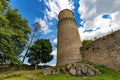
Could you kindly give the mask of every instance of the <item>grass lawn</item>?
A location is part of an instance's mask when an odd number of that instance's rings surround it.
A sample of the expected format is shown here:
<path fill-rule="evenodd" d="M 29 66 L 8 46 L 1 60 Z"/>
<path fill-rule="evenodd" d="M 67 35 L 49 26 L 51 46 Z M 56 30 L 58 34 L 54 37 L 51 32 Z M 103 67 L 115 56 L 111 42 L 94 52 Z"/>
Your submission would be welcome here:
<path fill-rule="evenodd" d="M 45 76 L 40 72 L 43 70 L 29 70 L 31 71 L 24 70 L 6 73 L 0 74 L 0 80 L 120 80 L 120 71 L 116 71 L 102 66 L 97 66 L 97 68 L 103 73 L 97 76 L 87 77 L 88 78 L 84 77 L 84 78 L 69 76 L 71 75 L 66 75 L 62 73 L 61 73 L 54 75 L 49 75 Z"/>

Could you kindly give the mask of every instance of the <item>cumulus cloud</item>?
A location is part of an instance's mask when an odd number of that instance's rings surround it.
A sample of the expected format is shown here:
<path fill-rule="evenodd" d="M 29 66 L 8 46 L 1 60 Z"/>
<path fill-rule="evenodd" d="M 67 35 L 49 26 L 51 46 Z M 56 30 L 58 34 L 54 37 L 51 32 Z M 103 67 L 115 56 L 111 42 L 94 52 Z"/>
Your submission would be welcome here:
<path fill-rule="evenodd" d="M 46 11 L 46 15 L 49 19 L 53 19 L 53 18 L 57 19 L 57 17 L 60 11 L 64 9 L 68 9 L 73 10 L 74 9 L 74 5 L 73 7 L 74 3 L 73 0 L 44 0 L 44 2 L 47 6 L 49 8 L 46 8 L 45 13 Z"/>
<path fill-rule="evenodd" d="M 56 60 L 57 56 L 57 48 L 56 48 L 52 51 L 51 55 L 52 54 Z M 57 45 L 57 39 L 56 37 L 53 41 L 53 43 Z"/>
<path fill-rule="evenodd" d="M 53 41 L 53 43 L 57 44 L 57 39 L 56 37 Z"/>
<path fill-rule="evenodd" d="M 56 66 L 56 64 L 51 64 L 51 66 Z"/>
<path fill-rule="evenodd" d="M 51 55 L 53 55 L 56 60 L 57 52 L 57 47 L 56 49 L 52 51 Z"/>
<path fill-rule="evenodd" d="M 40 26 L 40 31 L 44 32 L 46 34 L 50 32 L 53 32 L 51 31 L 53 30 L 49 29 L 49 25 L 50 25 L 46 19 L 43 19 L 43 20 L 39 18 L 37 18 L 36 17 L 35 22 L 38 22 L 39 26 L 38 27 Z"/>
<path fill-rule="evenodd" d="M 51 27 L 48 27 L 52 25 L 52 22 L 49 21 L 53 21 L 51 20 L 55 19 L 57 20 L 57 17 L 60 11 L 64 9 L 68 9 L 73 10 L 74 8 L 74 4 L 73 0 L 44 0 L 45 5 L 47 6 L 45 10 L 44 12 L 43 10 L 44 14 L 44 19 L 39 18 L 35 19 L 40 23 L 43 28 L 44 29 L 42 29 L 44 33 L 48 33 L 52 31 L 49 29 Z M 42 0 L 38 0 L 40 1 Z"/>
<path fill-rule="evenodd" d="M 120 25 L 119 27 L 120 21 L 120 16 L 119 18 L 120 12 L 120 1 L 118 0 L 80 0 L 79 2 L 80 6 L 78 10 L 79 14 L 81 15 L 80 18 L 84 21 L 80 23 L 84 26 L 80 28 L 79 29 L 79 30 L 82 40 L 87 39 L 92 39 L 96 37 L 99 38 L 97 37 L 101 37 L 109 33 L 111 32 L 109 31 L 113 31 L 111 30 L 115 31 L 119 29 L 120 29 Z M 109 16 L 112 18 L 108 18 L 108 19 L 101 17 L 105 14 L 111 15 Z M 93 30 L 90 32 L 83 32 L 86 30 Z"/>

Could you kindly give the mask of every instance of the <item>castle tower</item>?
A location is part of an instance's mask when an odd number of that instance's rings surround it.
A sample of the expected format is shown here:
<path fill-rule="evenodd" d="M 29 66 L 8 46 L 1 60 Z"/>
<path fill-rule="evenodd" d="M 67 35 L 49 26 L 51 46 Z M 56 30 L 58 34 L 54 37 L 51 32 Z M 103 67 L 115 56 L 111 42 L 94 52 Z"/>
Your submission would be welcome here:
<path fill-rule="evenodd" d="M 74 62 L 80 61 L 82 58 L 80 54 L 80 48 L 82 45 L 81 40 L 80 42 L 80 37 L 78 31 L 76 22 L 74 18 L 74 15 L 72 11 L 68 9 L 64 9 L 66 10 L 63 10 L 59 13 L 58 18 L 59 18 L 58 27 L 58 38 L 57 53 L 57 65 L 61 65 L 68 64 Z"/>

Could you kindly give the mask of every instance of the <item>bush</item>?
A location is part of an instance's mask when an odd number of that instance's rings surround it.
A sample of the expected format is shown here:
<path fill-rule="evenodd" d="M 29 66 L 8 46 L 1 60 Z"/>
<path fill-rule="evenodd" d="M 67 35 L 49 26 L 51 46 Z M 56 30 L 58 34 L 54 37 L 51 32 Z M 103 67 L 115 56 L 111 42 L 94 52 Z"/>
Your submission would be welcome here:
<path fill-rule="evenodd" d="M 87 45 L 93 42 L 93 40 L 83 40 L 82 43 L 83 46 Z"/>

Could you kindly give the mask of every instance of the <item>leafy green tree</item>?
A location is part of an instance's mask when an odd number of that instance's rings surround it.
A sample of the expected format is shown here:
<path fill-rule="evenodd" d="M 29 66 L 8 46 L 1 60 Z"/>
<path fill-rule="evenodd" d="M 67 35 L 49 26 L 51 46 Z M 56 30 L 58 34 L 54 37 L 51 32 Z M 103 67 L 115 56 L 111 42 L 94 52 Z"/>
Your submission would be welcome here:
<path fill-rule="evenodd" d="M 41 63 L 46 63 L 53 59 L 53 57 L 50 53 L 52 52 L 52 47 L 50 41 L 47 39 L 40 39 L 36 41 L 35 41 L 33 45 L 29 48 L 29 52 L 27 56 L 29 58 L 28 61 L 30 64 L 35 66 L 35 69 L 37 69 L 38 64 Z"/>
<path fill-rule="evenodd" d="M 0 46 L 1 56 L 3 60 L 0 61 L 3 61 L 5 63 L 17 64 L 19 61 L 19 59 L 20 55 L 25 48 L 26 48 L 26 44 L 29 39 L 29 33 L 31 32 L 29 26 L 28 27 L 28 22 L 23 18 L 22 18 L 20 14 L 18 14 L 17 10 L 12 9 L 8 4 L 8 1 L 10 0 L 1 0 L 0 3 L 1 4 L 0 7 Z"/>
<path fill-rule="evenodd" d="M 10 0 L 0 0 L 0 13 L 2 13 L 8 6 L 8 1 Z"/>

